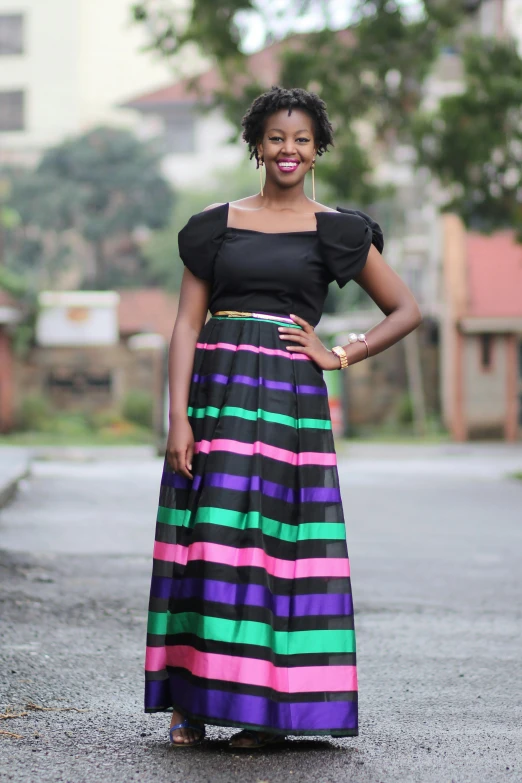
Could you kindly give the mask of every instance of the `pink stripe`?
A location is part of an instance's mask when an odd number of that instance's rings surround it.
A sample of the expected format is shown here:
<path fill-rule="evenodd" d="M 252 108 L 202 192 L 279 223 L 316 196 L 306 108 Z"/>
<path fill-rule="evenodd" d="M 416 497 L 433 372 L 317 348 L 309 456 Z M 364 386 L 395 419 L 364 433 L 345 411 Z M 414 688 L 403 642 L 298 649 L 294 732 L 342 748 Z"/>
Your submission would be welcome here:
<path fill-rule="evenodd" d="M 159 647 L 154 647 L 146 646 L 145 669 L 147 671 L 159 671 L 165 668 L 167 664 L 167 649 L 165 646 Z"/>
<path fill-rule="evenodd" d="M 285 350 L 277 349 L 272 349 L 264 347 L 247 344 L 230 344 L 223 342 L 219 342 L 215 344 L 197 342 L 196 347 L 205 350 L 211 350 L 220 349 L 233 351 L 242 350 L 274 356 L 280 356 L 296 360 L 311 360 L 306 354 L 290 352 Z"/>
<path fill-rule="evenodd" d="M 190 561 L 200 560 L 218 563 L 235 567 L 258 567 L 262 568 L 271 575 L 282 578 L 337 577 L 350 577 L 349 562 L 347 558 L 305 558 L 294 561 L 284 560 L 268 555 L 261 548 L 237 548 L 208 542 L 198 541 L 194 542 L 187 547 L 179 544 L 172 544 L 156 541 L 153 555 L 154 559 L 186 565 Z"/>
<path fill-rule="evenodd" d="M 277 667 L 272 662 L 250 658 L 202 652 L 190 646 L 176 645 L 161 648 L 147 647 L 146 666 L 147 671 L 159 671 L 167 665 L 185 668 L 199 677 L 266 687 L 282 693 L 357 691 L 357 675 L 355 666 L 335 666 Z"/>
<path fill-rule="evenodd" d="M 336 464 L 336 453 L 305 452 L 297 453 L 257 441 L 253 443 L 247 443 L 231 439 L 222 439 L 216 438 L 211 441 L 203 440 L 195 443 L 194 452 L 208 453 L 212 451 L 225 451 L 250 456 L 258 454 L 293 465 L 314 465 L 331 466 Z"/>

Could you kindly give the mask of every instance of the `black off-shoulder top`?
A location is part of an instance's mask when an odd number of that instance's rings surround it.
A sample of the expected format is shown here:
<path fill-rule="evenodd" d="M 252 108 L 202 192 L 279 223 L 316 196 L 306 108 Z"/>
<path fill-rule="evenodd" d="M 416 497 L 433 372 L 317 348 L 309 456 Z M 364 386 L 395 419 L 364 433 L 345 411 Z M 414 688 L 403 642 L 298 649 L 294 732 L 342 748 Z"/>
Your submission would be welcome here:
<path fill-rule="evenodd" d="M 229 204 L 226 203 L 192 216 L 178 235 L 179 252 L 184 265 L 196 276 L 211 283 L 209 309 L 211 313 L 226 309 L 271 313 L 285 315 L 293 313 L 305 319 L 314 327 L 320 319 L 329 284 L 335 280 L 341 288 L 363 270 L 372 242 L 381 253 L 385 242 L 380 226 L 362 211 L 338 208 L 336 212 L 316 212 L 317 230 L 277 233 L 268 233 L 247 229 L 227 227 Z"/>

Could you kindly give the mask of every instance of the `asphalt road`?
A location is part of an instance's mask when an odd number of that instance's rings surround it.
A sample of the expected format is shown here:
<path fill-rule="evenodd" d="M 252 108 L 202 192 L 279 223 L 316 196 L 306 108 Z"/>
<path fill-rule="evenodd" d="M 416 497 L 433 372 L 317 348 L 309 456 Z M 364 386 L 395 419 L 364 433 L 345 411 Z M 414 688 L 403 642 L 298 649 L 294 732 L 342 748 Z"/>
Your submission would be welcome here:
<path fill-rule="evenodd" d="M 210 727 L 208 742 L 196 749 L 170 749 L 167 740 L 168 716 L 142 714 L 142 671 L 153 531 L 162 463 L 153 459 L 40 462 L 0 519 L 0 712 L 27 712 L 21 717 L 0 721 L 0 729 L 20 736 L 0 735 L 0 779 L 22 783 L 105 783 L 135 781 L 150 783 L 300 782 L 337 783 L 484 783 L 522 780 L 522 567 L 522 482 L 504 476 L 522 463 L 521 447 L 415 448 L 356 446 L 341 450 L 340 469 L 354 587 L 360 687 L 360 737 L 347 739 L 293 738 L 283 747 L 240 756 L 225 745 L 233 730 Z M 54 710 L 26 708 L 27 703 Z"/>

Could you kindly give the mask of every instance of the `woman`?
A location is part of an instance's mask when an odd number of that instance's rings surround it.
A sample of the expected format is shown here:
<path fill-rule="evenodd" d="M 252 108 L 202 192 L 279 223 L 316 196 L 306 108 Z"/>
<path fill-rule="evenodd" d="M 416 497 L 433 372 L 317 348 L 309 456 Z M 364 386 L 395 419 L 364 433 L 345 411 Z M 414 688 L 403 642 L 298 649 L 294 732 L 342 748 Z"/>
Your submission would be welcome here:
<path fill-rule="evenodd" d="M 347 549 L 335 451 L 323 372 L 338 370 L 383 351 L 417 327 L 422 315 L 409 289 L 382 258 L 383 238 L 379 226 L 362 212 L 329 209 L 305 196 L 305 177 L 333 141 L 325 104 L 317 95 L 301 90 L 274 87 L 255 100 L 243 119 L 243 137 L 267 178 L 258 194 L 236 202 L 213 205 L 193 216 L 179 234 L 180 255 L 185 266 L 178 313 L 169 350 L 170 424 L 157 521 L 148 631 L 145 711 L 173 710 L 170 735 L 174 747 L 195 746 L 204 738 L 205 723 L 240 728 L 230 744 L 237 748 L 257 748 L 282 740 L 287 734 L 353 736 L 358 734 L 354 625 Z M 379 324 L 344 347 L 327 350 L 315 333 L 330 281 L 342 287 L 352 278 L 368 293 L 386 316 Z"/>

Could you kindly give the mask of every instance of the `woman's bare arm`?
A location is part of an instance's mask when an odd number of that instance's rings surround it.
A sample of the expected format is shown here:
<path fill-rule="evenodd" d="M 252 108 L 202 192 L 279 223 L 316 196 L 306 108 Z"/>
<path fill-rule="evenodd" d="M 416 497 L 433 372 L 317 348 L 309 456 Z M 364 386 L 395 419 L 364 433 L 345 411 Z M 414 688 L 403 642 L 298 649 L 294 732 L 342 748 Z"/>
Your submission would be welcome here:
<path fill-rule="evenodd" d="M 370 356 L 377 354 L 394 344 L 418 327 L 422 320 L 422 314 L 412 293 L 396 272 L 387 264 L 377 249 L 371 245 L 366 263 L 360 274 L 354 279 L 368 294 L 387 317 L 367 332 L 366 337 Z M 366 358 L 366 346 L 363 341 L 344 346 L 350 364 L 356 363 Z"/>
<path fill-rule="evenodd" d="M 193 452 L 193 436 L 187 413 L 190 385 L 197 340 L 206 318 L 210 293 L 210 283 L 198 278 L 185 268 L 181 284 L 178 311 L 169 347 L 168 373 L 169 379 L 169 433 L 167 445 L 167 458 L 172 469 L 191 479 L 191 467 Z"/>
<path fill-rule="evenodd" d="M 412 293 L 403 281 L 385 261 L 377 249 L 372 244 L 363 270 L 354 279 L 369 295 L 387 317 L 365 334 L 370 356 L 380 353 L 398 341 L 416 328 L 422 320 L 420 309 Z M 298 332 L 292 327 L 278 327 L 280 337 L 289 343 L 286 347 L 288 351 L 305 353 L 323 369 L 330 370 L 339 369 L 339 360 L 319 339 L 313 327 L 305 320 L 294 314 L 289 314 L 303 329 Z M 358 341 L 344 346 L 350 366 L 366 358 L 367 350 L 364 342 Z"/>

